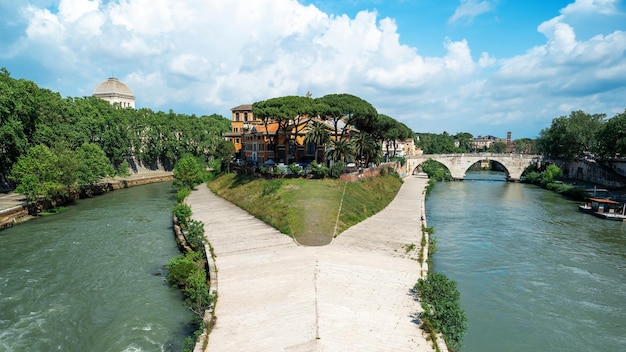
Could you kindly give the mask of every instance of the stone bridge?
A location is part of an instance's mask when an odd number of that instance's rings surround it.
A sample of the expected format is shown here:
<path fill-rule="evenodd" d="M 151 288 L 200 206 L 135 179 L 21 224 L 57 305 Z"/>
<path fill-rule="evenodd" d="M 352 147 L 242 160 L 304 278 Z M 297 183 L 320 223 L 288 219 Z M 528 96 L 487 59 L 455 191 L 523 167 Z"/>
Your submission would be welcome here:
<path fill-rule="evenodd" d="M 477 154 L 430 154 L 412 155 L 407 158 L 407 172 L 414 173 L 420 164 L 430 159 L 437 161 L 447 167 L 450 172 L 453 179 L 458 180 L 463 180 L 466 172 L 471 166 L 478 162 L 485 161 L 493 161 L 498 163 L 504 168 L 508 181 L 519 181 L 524 170 L 530 165 L 538 162 L 542 159 L 541 155 L 517 154 L 475 153 Z"/>

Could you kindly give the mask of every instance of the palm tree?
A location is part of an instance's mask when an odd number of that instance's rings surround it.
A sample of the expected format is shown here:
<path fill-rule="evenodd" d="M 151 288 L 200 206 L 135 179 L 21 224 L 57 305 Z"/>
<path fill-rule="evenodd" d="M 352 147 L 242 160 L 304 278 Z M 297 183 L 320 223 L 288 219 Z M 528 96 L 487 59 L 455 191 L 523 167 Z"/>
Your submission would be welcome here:
<path fill-rule="evenodd" d="M 378 142 L 373 138 L 371 134 L 363 132 L 360 132 L 350 140 L 350 143 L 354 152 L 355 157 L 360 161 L 364 161 L 366 166 L 368 165 L 371 158 L 373 157 L 376 159 L 377 154 L 381 152 L 381 148 Z"/>
<path fill-rule="evenodd" d="M 318 146 L 326 144 L 330 141 L 330 136 L 324 124 L 314 121 L 311 129 L 309 129 L 304 138 L 304 142 L 308 144 L 311 143 L 315 145 L 315 161 L 318 162 Z"/>
<path fill-rule="evenodd" d="M 335 141 L 331 141 L 331 150 L 327 151 L 326 156 L 334 161 L 342 161 L 346 162 L 348 158 L 353 157 L 353 152 L 351 144 L 345 139 Z"/>

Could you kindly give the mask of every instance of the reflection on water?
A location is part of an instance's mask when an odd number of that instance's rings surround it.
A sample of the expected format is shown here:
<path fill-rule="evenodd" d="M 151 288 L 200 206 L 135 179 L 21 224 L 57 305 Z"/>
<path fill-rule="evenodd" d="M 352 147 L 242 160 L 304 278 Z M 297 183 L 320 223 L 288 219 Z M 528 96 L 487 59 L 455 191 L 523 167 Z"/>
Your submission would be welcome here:
<path fill-rule="evenodd" d="M 180 351 L 191 314 L 182 306 L 180 293 L 166 284 L 162 275 L 162 266 L 178 252 L 171 231 L 170 212 L 174 197 L 171 193 L 171 183 L 162 183 L 113 192 L 103 196 L 80 201 L 68 210 L 55 216 L 43 217 L 0 232 L 2 247 L 0 257 L 0 351 Z"/>
<path fill-rule="evenodd" d="M 624 350 L 626 346 L 626 304 L 626 224 L 599 219 L 577 211 L 577 203 L 530 185 L 503 182 L 504 174 L 488 172 L 469 172 L 464 182 L 438 183 L 426 202 L 429 225 L 435 226 L 438 250 L 434 257 L 434 270 L 445 274 L 457 282 L 461 295 L 461 303 L 467 314 L 469 327 L 462 351 L 595 351 Z"/>

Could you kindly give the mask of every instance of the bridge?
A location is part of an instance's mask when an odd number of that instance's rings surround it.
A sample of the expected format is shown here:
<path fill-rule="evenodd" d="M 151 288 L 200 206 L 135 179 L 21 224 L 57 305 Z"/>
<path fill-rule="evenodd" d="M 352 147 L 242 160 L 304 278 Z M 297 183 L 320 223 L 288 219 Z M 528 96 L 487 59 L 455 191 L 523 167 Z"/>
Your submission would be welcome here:
<path fill-rule="evenodd" d="M 471 166 L 478 162 L 485 161 L 494 161 L 501 165 L 505 170 L 506 176 L 508 181 L 519 181 L 522 174 L 527 167 L 541 161 L 542 155 L 515 154 L 477 153 L 475 154 L 428 154 L 412 155 L 407 158 L 407 170 L 413 174 L 421 164 L 429 159 L 432 159 L 446 166 L 450 172 L 453 179 L 458 180 L 463 180 L 466 172 Z"/>

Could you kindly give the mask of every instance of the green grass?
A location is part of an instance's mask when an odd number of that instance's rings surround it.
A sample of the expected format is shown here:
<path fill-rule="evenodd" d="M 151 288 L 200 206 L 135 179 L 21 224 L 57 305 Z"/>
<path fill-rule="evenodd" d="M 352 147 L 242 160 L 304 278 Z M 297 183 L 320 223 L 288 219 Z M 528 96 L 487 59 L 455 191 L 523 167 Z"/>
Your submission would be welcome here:
<path fill-rule="evenodd" d="M 402 182 L 397 176 L 386 175 L 348 183 L 334 179 L 275 179 L 271 180 L 259 179 L 233 174 L 225 174 L 209 182 L 209 187 L 213 192 L 237 205 L 287 235 L 296 237 L 300 243 L 314 245 L 327 244 L 337 234 L 378 212 L 390 203 L 398 192 Z M 345 194 L 338 222 L 337 217 L 345 187 Z"/>

